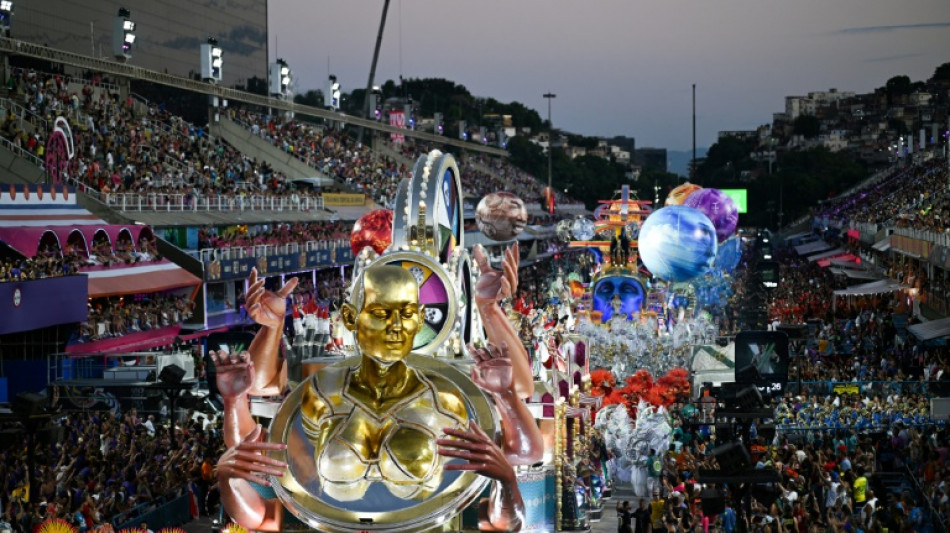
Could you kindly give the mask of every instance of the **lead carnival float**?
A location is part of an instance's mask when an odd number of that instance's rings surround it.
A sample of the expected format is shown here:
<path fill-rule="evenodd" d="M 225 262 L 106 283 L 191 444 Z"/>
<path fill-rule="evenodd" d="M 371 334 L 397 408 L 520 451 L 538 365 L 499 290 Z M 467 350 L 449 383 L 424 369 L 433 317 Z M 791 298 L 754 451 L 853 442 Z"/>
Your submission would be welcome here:
<path fill-rule="evenodd" d="M 297 283 L 293 279 L 276 292 L 267 291 L 253 271 L 247 298 L 247 312 L 262 326 L 246 353 L 213 353 L 220 390 L 225 399 L 225 433 L 228 449 L 217 464 L 224 506 L 233 521 L 248 530 L 314 530 L 336 533 L 367 531 L 525 531 L 554 529 L 553 468 L 555 426 L 541 406 L 529 404 L 536 395 L 528 355 L 501 305 L 518 286 L 518 244 L 506 249 L 498 269 L 491 266 L 483 250 L 476 246 L 471 256 L 465 247 L 459 170 L 452 156 L 435 150 L 417 161 L 411 177 L 400 184 L 393 214 L 373 211 L 358 222 L 351 242 L 358 253 L 346 303 L 328 322 L 310 329 L 308 316 L 301 317 L 294 336 L 307 354 L 322 354 L 299 362 L 299 369 L 288 368 L 296 358 L 279 356 L 287 299 Z M 490 228 L 495 238 L 513 238 L 526 222 L 523 203 L 513 195 L 495 194 L 481 212 L 480 223 Z M 251 396 L 277 396 L 267 428 L 257 424 L 248 407 Z M 311 346 L 327 335 L 332 338 L 322 351 Z"/>

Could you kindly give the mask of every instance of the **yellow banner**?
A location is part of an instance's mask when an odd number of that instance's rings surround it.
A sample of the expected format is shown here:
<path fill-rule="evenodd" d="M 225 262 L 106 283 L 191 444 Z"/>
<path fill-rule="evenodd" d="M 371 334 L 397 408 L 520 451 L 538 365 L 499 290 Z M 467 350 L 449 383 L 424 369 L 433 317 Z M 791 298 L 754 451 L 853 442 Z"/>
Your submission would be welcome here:
<path fill-rule="evenodd" d="M 835 384 L 833 387 L 833 391 L 838 394 L 859 394 L 859 389 L 858 385 L 850 384 Z"/>
<path fill-rule="evenodd" d="M 324 193 L 323 196 L 325 206 L 364 206 L 366 199 L 364 194 L 354 193 Z"/>

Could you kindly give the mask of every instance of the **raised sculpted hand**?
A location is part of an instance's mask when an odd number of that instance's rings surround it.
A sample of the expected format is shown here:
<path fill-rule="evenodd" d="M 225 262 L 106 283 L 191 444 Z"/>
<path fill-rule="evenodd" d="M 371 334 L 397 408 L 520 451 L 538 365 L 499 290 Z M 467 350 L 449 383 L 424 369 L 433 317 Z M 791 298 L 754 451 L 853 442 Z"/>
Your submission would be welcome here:
<path fill-rule="evenodd" d="M 476 421 L 472 420 L 469 424 L 469 430 L 449 428 L 444 428 L 445 434 L 455 439 L 440 439 L 436 442 L 439 446 L 439 454 L 445 457 L 465 459 L 468 463 L 449 463 L 444 466 L 444 470 L 455 471 L 473 471 L 484 476 L 506 483 L 515 483 L 516 479 L 514 470 L 501 449 L 494 441 L 485 434 Z"/>
<path fill-rule="evenodd" d="M 283 327 L 284 320 L 286 313 L 286 299 L 296 287 L 298 283 L 298 278 L 291 278 L 277 293 L 264 289 L 264 278 L 258 279 L 258 274 L 256 268 L 252 268 L 249 280 L 250 284 L 247 293 L 245 308 L 249 316 L 260 325 L 279 329 Z"/>
<path fill-rule="evenodd" d="M 475 301 L 479 308 L 485 305 L 498 302 L 509 297 L 517 291 L 518 281 L 518 270 L 520 258 L 520 249 L 517 242 L 506 250 L 502 262 L 502 271 L 496 270 L 491 267 L 483 248 L 479 245 L 475 247 L 473 255 L 481 273 L 475 287 Z"/>
<path fill-rule="evenodd" d="M 513 369 L 507 343 L 502 342 L 500 347 L 490 343 L 485 348 L 476 348 L 470 344 L 467 347 L 476 364 L 471 368 L 471 378 L 474 383 L 486 392 L 493 394 L 502 394 L 511 390 L 513 378 Z"/>
<path fill-rule="evenodd" d="M 210 351 L 209 354 L 215 366 L 217 388 L 224 399 L 233 399 L 247 395 L 251 388 L 255 377 L 255 370 L 248 351 L 243 351 L 238 354 L 229 354 L 222 351 Z"/>
<path fill-rule="evenodd" d="M 439 452 L 443 457 L 465 459 L 467 463 L 451 463 L 444 466 L 445 471 L 472 471 L 496 481 L 492 486 L 489 497 L 482 499 L 479 505 L 479 531 L 512 532 L 520 531 L 525 517 L 524 504 L 513 467 L 502 450 L 473 420 L 469 425 L 469 430 L 445 428 L 444 432 L 449 438 L 438 440 Z"/>
<path fill-rule="evenodd" d="M 268 457 L 264 453 L 270 451 L 281 451 L 286 449 L 286 445 L 281 443 L 259 442 L 263 432 L 261 425 L 257 425 L 251 432 L 244 436 L 238 444 L 228 449 L 220 458 L 217 464 L 217 474 L 219 482 L 223 484 L 237 478 L 269 487 L 268 475 L 281 476 L 285 473 L 287 466 L 285 462 Z"/>

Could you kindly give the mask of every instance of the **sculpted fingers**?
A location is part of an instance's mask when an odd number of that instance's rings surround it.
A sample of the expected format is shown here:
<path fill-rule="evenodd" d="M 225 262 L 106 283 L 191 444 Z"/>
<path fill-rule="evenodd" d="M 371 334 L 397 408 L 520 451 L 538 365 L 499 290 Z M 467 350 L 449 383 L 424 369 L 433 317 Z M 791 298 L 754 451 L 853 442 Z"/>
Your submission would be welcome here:
<path fill-rule="evenodd" d="M 293 277 L 285 283 L 283 287 L 276 293 L 279 297 L 284 298 L 288 297 L 298 285 L 300 279 Z"/>

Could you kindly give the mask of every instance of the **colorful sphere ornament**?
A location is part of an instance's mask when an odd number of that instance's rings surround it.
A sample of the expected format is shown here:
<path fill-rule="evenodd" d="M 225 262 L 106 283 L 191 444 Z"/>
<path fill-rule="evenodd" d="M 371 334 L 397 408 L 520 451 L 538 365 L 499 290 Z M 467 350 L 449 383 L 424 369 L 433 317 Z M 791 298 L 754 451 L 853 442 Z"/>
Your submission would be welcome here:
<path fill-rule="evenodd" d="M 690 183 L 685 183 L 678 186 L 671 191 L 667 197 L 665 203 L 666 206 L 677 205 L 683 205 L 686 198 L 695 192 L 700 190 L 703 188 L 698 185 Z"/>
<path fill-rule="evenodd" d="M 368 212 L 358 219 L 353 228 L 350 240 L 352 253 L 356 255 L 366 247 L 371 247 L 377 254 L 381 254 L 392 244 L 393 218 L 393 211 L 386 209 L 379 209 Z"/>
<path fill-rule="evenodd" d="M 514 239 L 522 232 L 528 220 L 528 213 L 523 200 L 514 194 L 507 192 L 494 192 L 483 197 L 476 208 L 476 220 L 479 230 L 490 239 L 497 241 L 506 241 Z"/>
<path fill-rule="evenodd" d="M 644 264 L 654 276 L 673 282 L 685 281 L 705 273 L 712 267 L 717 251 L 717 241 L 716 230 L 711 221 L 701 212 L 695 209 L 683 206 L 669 206 L 656 211 L 649 216 L 641 228 L 638 242 L 640 256 Z"/>
<path fill-rule="evenodd" d="M 735 202 L 727 195 L 717 188 L 707 188 L 693 192 L 684 200 L 683 205 L 697 209 L 708 217 L 715 227 L 719 244 L 727 239 L 735 232 L 738 222 L 738 208 Z"/>

